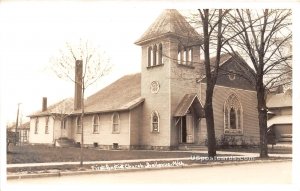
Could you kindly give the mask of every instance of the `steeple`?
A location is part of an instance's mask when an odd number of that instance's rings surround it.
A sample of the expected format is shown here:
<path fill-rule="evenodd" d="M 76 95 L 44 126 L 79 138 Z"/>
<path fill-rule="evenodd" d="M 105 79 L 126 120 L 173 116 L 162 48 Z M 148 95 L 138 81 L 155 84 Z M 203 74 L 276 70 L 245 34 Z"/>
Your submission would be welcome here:
<path fill-rule="evenodd" d="M 201 43 L 201 39 L 199 34 L 198 33 L 185 19 L 177 10 L 173 9 L 165 9 L 161 14 L 139 39 L 135 42 L 135 44 L 140 45 L 142 45 L 150 41 L 154 40 L 158 38 L 173 36 L 173 37 L 180 38 L 186 40 L 188 40 L 190 45 L 194 45 L 199 44 Z"/>

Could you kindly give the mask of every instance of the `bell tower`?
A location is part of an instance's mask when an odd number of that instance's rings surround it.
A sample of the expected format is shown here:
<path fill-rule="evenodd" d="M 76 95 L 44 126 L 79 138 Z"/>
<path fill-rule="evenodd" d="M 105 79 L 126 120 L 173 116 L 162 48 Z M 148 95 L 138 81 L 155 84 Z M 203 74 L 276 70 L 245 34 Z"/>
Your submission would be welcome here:
<path fill-rule="evenodd" d="M 176 132 L 174 130 L 174 119 L 173 115 L 178 104 L 185 94 L 190 93 L 197 93 L 199 87 L 197 86 L 196 79 L 201 72 L 200 57 L 200 45 L 202 41 L 198 33 L 185 19 L 177 10 L 170 9 L 164 10 L 161 14 L 139 39 L 134 43 L 142 47 L 141 78 L 141 97 L 145 98 L 143 109 L 143 115 L 141 131 L 141 144 L 148 149 L 154 149 L 157 147 L 160 149 L 168 149 L 177 144 Z"/>

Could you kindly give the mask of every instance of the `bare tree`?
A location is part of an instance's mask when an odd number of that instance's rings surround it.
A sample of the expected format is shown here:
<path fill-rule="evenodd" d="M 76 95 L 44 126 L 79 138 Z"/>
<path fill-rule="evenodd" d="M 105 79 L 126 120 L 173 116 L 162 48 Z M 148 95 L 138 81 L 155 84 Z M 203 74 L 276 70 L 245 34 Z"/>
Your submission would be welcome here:
<path fill-rule="evenodd" d="M 214 124 L 213 101 L 213 94 L 215 85 L 217 81 L 220 63 L 221 53 L 222 46 L 224 45 L 224 40 L 222 37 L 222 33 L 224 33 L 227 27 L 224 23 L 224 17 L 228 14 L 230 10 L 214 9 L 211 10 L 207 9 L 198 9 L 200 16 L 201 21 L 203 30 L 203 44 L 202 48 L 204 53 L 204 60 L 206 83 L 206 90 L 204 108 L 205 115 L 207 128 L 208 144 L 208 156 L 213 158 L 216 154 L 216 147 L 215 128 Z M 211 57 L 213 54 L 216 58 L 212 64 Z M 216 52 L 212 52 L 213 49 Z"/>
<path fill-rule="evenodd" d="M 257 106 L 260 134 L 260 157 L 268 157 L 267 138 L 267 115 L 266 96 L 269 89 L 281 85 L 287 85 L 291 83 L 292 64 L 291 66 L 292 53 L 290 49 L 291 46 L 292 32 L 290 28 L 291 24 L 291 10 L 283 9 L 279 9 L 269 10 L 271 9 L 255 10 L 243 9 L 230 12 L 230 16 L 227 17 L 227 22 L 231 23 L 230 28 L 232 33 L 238 34 L 235 37 L 230 39 L 226 45 L 229 51 L 234 53 L 234 52 L 238 51 L 247 56 L 253 65 L 254 71 L 253 76 L 255 79 L 255 83 L 257 98 Z M 227 38 L 225 35 L 221 38 Z"/>
<path fill-rule="evenodd" d="M 67 43 L 65 49 L 61 50 L 59 55 L 53 59 L 53 69 L 56 74 L 59 78 L 67 79 L 73 82 L 81 87 L 81 113 L 80 117 L 81 125 L 81 138 L 80 161 L 80 165 L 83 166 L 83 155 L 84 133 L 84 126 L 83 119 L 85 112 L 84 108 L 84 104 L 85 90 L 96 82 L 101 78 L 109 73 L 111 69 L 111 65 L 106 55 L 97 48 L 93 47 L 89 41 L 80 40 L 79 44 L 75 44 Z M 79 63 L 79 61 L 82 65 L 82 76 L 78 77 L 75 77 L 75 63 Z"/>

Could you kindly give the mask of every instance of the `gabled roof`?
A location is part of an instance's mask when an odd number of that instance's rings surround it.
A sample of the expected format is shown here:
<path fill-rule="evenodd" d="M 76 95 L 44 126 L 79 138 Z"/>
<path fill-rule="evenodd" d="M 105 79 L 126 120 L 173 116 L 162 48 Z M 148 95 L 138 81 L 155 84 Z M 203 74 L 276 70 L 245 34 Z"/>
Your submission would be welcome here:
<path fill-rule="evenodd" d="M 138 45 L 139 45 L 157 38 L 163 37 L 167 35 L 176 35 L 174 36 L 190 39 L 193 43 L 194 44 L 200 43 L 201 41 L 200 35 L 198 33 L 185 19 L 177 10 L 173 9 L 165 9 L 161 14 L 139 39 L 134 43 Z"/>
<path fill-rule="evenodd" d="M 267 98 L 267 103 L 266 103 L 268 108 L 273 108 L 288 107 L 292 107 L 292 96 L 291 91 L 286 91 L 285 93 L 273 94 L 269 94 Z"/>
<path fill-rule="evenodd" d="M 141 98 L 141 73 L 136 73 L 138 74 L 128 75 L 124 76 L 118 80 L 101 90 L 86 99 L 85 104 L 85 111 L 86 113 L 109 112 L 125 110 L 131 109 L 143 102 L 145 98 Z M 81 110 L 77 110 L 73 113 L 77 114 L 81 112 Z"/>
<path fill-rule="evenodd" d="M 34 113 L 30 115 L 29 116 L 29 117 L 40 116 L 45 116 L 55 114 L 71 114 L 73 110 L 74 104 L 73 106 L 74 100 L 73 98 L 67 98 L 52 105 L 48 106 L 46 111 L 39 111 Z"/>
<path fill-rule="evenodd" d="M 178 105 L 175 111 L 174 116 L 175 117 L 180 117 L 185 116 L 190 108 L 194 103 L 196 104 L 195 107 L 194 107 L 198 115 L 201 116 L 203 112 L 202 111 L 203 107 L 197 95 L 198 94 L 192 93 L 194 94 L 186 94 L 182 99 Z"/>
<path fill-rule="evenodd" d="M 292 115 L 282 115 L 280 116 L 275 116 L 268 120 L 267 122 L 267 126 L 268 128 L 272 126 L 272 125 L 283 124 L 292 124 Z"/>

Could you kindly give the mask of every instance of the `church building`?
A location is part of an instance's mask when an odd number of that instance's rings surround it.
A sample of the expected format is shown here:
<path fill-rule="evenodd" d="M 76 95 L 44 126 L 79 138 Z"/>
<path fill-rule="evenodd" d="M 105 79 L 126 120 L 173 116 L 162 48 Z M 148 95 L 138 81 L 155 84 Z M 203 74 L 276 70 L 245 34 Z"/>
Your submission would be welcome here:
<path fill-rule="evenodd" d="M 153 149 L 166 150 L 177 149 L 183 145 L 205 145 L 207 140 L 207 134 L 205 118 L 203 108 L 205 97 L 206 82 L 202 52 L 200 48 L 203 42 L 201 36 L 185 19 L 177 10 L 164 10 L 161 14 L 139 39 L 134 43 L 141 47 L 141 73 L 124 76 L 110 85 L 87 98 L 85 102 L 85 114 L 83 119 L 84 127 L 84 145 L 99 147 L 105 149 Z M 255 145 L 259 144 L 259 133 L 256 94 L 254 86 L 244 78 L 234 74 L 238 71 L 246 75 L 252 70 L 242 58 L 228 54 L 222 54 L 220 72 L 214 92 L 213 102 L 216 138 L 219 145 L 227 141 L 230 144 L 237 145 L 248 144 Z M 44 106 L 42 111 L 30 115 L 30 131 L 29 142 L 33 144 L 55 144 L 57 140 L 65 138 L 80 143 L 81 139 L 80 103 L 81 95 L 77 93 L 79 87 L 75 86 L 75 99 L 67 99 L 48 107 L 44 100 Z M 82 65 L 79 61 L 76 65 L 78 71 Z"/>

